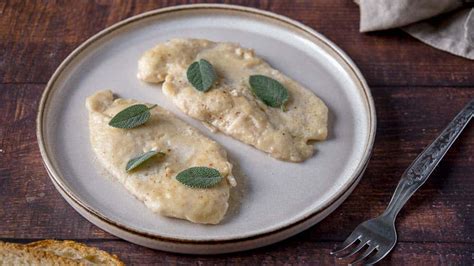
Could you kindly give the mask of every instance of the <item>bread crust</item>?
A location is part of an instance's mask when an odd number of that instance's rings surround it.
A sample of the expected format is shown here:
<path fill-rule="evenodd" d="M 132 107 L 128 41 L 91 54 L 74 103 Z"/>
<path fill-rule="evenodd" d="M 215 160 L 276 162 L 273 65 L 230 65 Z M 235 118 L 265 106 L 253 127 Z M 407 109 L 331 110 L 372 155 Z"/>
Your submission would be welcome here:
<path fill-rule="evenodd" d="M 41 241 L 33 242 L 25 245 L 12 243 L 0 242 L 0 264 L 5 265 L 16 265 L 20 264 L 37 265 L 121 265 L 119 266 L 125 265 L 116 255 L 110 254 L 94 247 L 90 247 L 84 244 L 68 240 L 43 240 Z"/>
<path fill-rule="evenodd" d="M 82 265 L 81 263 L 71 259 L 64 257 L 58 256 L 52 253 L 40 250 L 35 250 L 34 248 L 19 244 L 0 242 L 0 264 L 3 265 Z"/>

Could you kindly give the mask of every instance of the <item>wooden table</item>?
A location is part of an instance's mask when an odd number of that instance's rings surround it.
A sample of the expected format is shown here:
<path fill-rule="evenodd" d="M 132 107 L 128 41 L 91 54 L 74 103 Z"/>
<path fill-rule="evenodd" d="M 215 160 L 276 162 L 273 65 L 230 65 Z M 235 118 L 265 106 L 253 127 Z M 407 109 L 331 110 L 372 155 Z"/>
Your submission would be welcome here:
<path fill-rule="evenodd" d="M 83 218 L 68 205 L 54 188 L 42 164 L 35 135 L 35 122 L 39 100 L 46 83 L 60 62 L 78 45 L 99 31 L 130 16 L 161 7 L 195 1 L 68 1 L 59 3 L 34 1 L 0 1 L 0 241 L 27 242 L 47 238 L 72 239 L 113 252 L 126 262 L 132 264 L 172 263 L 177 264 L 343 264 L 329 255 L 329 251 L 349 234 L 359 222 L 380 214 L 388 202 L 402 172 L 425 146 L 431 142 L 468 100 L 474 97 L 474 62 L 428 47 L 399 30 L 365 34 L 358 33 L 359 9 L 352 1 L 339 0 L 301 1 L 225 1 L 231 3 L 260 8 L 290 17 L 310 26 L 328 37 L 349 54 L 365 75 L 374 96 L 378 119 L 378 128 L 374 152 L 364 177 L 352 195 L 333 213 L 325 220 L 300 234 L 277 244 L 251 251 L 217 256 L 186 256 L 156 251 L 125 242 L 101 230 Z M 471 124 L 455 144 L 429 180 L 409 202 L 398 219 L 399 244 L 383 263 L 399 265 L 442 264 L 474 264 L 474 128 Z"/>

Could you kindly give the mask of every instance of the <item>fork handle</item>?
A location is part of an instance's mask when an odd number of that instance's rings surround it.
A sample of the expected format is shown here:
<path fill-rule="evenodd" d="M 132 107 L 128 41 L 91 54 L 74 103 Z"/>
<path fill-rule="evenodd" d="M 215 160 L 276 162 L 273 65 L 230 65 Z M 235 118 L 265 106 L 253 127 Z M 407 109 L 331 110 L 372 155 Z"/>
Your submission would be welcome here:
<path fill-rule="evenodd" d="M 469 122 L 474 114 L 474 99 L 471 100 L 461 111 L 448 125 L 443 131 L 415 160 L 403 174 L 400 181 L 388 206 L 383 215 L 391 218 L 394 220 L 401 209 L 418 188 L 422 186 L 457 138 Z"/>

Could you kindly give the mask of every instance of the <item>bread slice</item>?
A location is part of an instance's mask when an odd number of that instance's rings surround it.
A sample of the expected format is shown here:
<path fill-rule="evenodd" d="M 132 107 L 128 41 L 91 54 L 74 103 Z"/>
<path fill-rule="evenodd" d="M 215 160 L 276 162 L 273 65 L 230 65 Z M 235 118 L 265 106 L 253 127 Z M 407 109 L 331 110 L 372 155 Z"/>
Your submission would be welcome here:
<path fill-rule="evenodd" d="M 11 243 L 0 242 L 0 265 L 120 265 L 120 266 L 125 264 L 115 256 L 96 248 L 87 246 L 83 244 L 72 241 L 47 240 L 43 240 L 24 245 Z"/>
<path fill-rule="evenodd" d="M 31 247 L 25 245 L 17 244 L 10 243 L 0 242 L 0 265 L 43 265 L 47 266 L 52 265 L 81 265 L 81 263 L 72 259 L 64 257 L 58 256 L 52 253 L 40 250 L 36 250 Z"/>

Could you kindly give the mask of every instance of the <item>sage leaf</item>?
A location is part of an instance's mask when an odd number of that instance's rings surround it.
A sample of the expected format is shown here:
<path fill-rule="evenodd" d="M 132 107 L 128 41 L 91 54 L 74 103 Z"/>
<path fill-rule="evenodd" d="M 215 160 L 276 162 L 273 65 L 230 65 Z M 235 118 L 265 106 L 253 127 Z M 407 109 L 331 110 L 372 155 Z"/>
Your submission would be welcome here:
<path fill-rule="evenodd" d="M 176 177 L 178 181 L 187 186 L 193 188 L 208 188 L 212 187 L 216 185 L 221 181 L 222 177 L 218 170 L 212 168 L 204 167 L 191 167 L 179 173 Z"/>
<path fill-rule="evenodd" d="M 287 90 L 281 83 L 276 80 L 266 76 L 262 75 L 252 75 L 249 79 L 249 83 L 252 91 L 260 100 L 268 106 L 277 108 L 278 106 L 284 110 L 284 104 L 288 101 L 289 95 Z"/>
<path fill-rule="evenodd" d="M 165 155 L 164 153 L 152 150 L 150 151 L 133 158 L 128 161 L 126 167 L 126 171 L 128 172 L 138 167 L 142 164 L 147 161 L 151 158 L 157 155 L 163 156 Z"/>
<path fill-rule="evenodd" d="M 217 76 L 211 63 L 203 59 L 199 59 L 201 60 L 194 62 L 188 67 L 187 72 L 187 78 L 190 83 L 198 90 L 204 92 L 208 91 L 211 88 L 215 81 Z"/>
<path fill-rule="evenodd" d="M 141 125 L 145 123 L 149 119 L 151 115 L 149 111 L 158 105 L 154 105 L 149 107 L 143 104 L 137 104 L 128 107 L 118 113 L 110 120 L 109 125 L 116 128 L 124 128 L 128 129 L 136 127 Z"/>

